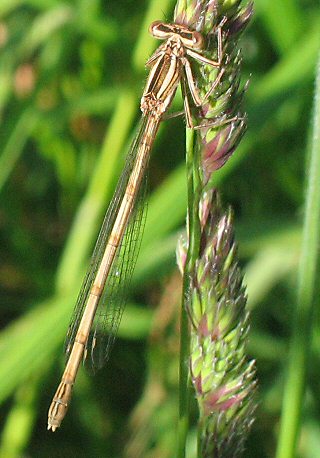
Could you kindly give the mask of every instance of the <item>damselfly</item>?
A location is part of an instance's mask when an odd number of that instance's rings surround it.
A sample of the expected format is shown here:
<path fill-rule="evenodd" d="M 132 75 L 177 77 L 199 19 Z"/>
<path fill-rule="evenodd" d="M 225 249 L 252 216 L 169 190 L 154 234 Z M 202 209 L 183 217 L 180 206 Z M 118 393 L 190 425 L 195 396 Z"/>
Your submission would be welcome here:
<path fill-rule="evenodd" d="M 103 223 L 94 251 L 89 269 L 83 283 L 71 321 L 66 340 L 66 353 L 68 358 L 62 378 L 49 409 L 48 420 L 48 429 L 57 430 L 66 413 L 81 360 L 90 355 L 92 365 L 94 369 L 101 367 L 108 357 L 113 342 L 120 322 L 130 278 L 135 265 L 145 218 L 145 195 L 146 171 L 151 147 L 164 114 L 170 105 L 180 81 L 184 97 L 186 122 L 189 127 L 193 127 L 187 91 L 187 87 L 197 108 L 203 104 L 194 79 L 189 56 L 203 64 L 215 67 L 220 67 L 222 48 L 221 24 L 217 27 L 218 61 L 211 60 L 202 55 L 205 43 L 202 34 L 179 24 L 166 24 L 158 21 L 151 24 L 150 31 L 153 36 L 166 41 L 159 47 L 146 63 L 151 68 L 141 100 L 142 119 L 138 133 L 130 149 L 125 165 Z"/>

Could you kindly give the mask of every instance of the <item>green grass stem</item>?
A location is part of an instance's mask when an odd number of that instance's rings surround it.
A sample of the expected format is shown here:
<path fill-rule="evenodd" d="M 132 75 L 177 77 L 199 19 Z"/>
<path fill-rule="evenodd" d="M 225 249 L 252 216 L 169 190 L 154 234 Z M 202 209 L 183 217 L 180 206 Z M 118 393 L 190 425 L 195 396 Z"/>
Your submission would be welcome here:
<path fill-rule="evenodd" d="M 298 275 L 297 302 L 289 360 L 288 374 L 284 389 L 281 424 L 276 458 L 291 458 L 296 456 L 297 441 L 299 432 L 305 388 L 305 382 L 310 351 L 313 319 L 315 305 L 315 293 L 319 252 L 320 230 L 320 59 L 318 63 L 314 104 L 313 132 L 311 152 L 307 174 L 307 183 L 305 213 L 300 262 Z"/>
<path fill-rule="evenodd" d="M 177 458 L 184 458 L 186 451 L 186 445 L 189 423 L 189 370 L 187 361 L 189 357 L 190 349 L 189 320 L 188 322 L 187 310 L 189 297 L 188 291 L 190 286 L 190 268 L 192 261 L 191 237 L 189 237 L 190 242 L 189 244 L 183 277 L 183 282 L 182 301 L 180 315 L 180 349 L 179 382 L 179 411 L 178 434 L 178 441 Z M 193 211 L 194 205 L 194 175 L 193 171 L 194 157 L 194 131 L 191 129 L 186 129 L 186 161 L 188 196 L 188 215 L 187 222 L 189 235 L 192 229 L 194 217 Z"/>

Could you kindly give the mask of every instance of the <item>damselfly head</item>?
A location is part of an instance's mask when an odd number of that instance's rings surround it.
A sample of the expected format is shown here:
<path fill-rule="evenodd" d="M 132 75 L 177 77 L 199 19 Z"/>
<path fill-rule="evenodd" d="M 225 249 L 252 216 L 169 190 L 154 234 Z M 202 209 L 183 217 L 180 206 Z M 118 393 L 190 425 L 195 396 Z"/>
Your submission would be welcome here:
<path fill-rule="evenodd" d="M 151 24 L 149 28 L 149 32 L 156 38 L 164 40 L 170 38 L 174 38 L 181 41 L 185 47 L 198 50 L 203 49 L 204 45 L 204 39 L 201 33 L 191 30 L 184 26 L 179 24 L 167 24 L 160 21 L 156 21 Z"/>
<path fill-rule="evenodd" d="M 165 36 L 159 36 L 160 32 L 157 30 L 162 28 L 160 26 L 164 24 L 160 21 L 155 21 L 151 23 L 149 27 L 149 33 L 153 36 L 157 38 L 163 39 L 167 37 Z"/>

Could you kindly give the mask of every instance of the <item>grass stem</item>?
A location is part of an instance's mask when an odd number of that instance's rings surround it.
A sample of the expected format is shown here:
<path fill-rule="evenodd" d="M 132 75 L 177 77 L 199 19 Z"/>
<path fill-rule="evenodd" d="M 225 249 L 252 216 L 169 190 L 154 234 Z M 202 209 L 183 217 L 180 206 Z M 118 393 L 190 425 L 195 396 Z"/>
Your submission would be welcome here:
<path fill-rule="evenodd" d="M 189 420 L 188 422 L 189 390 L 189 371 L 187 362 L 189 357 L 190 347 L 190 343 L 189 326 L 187 313 L 187 309 L 189 297 L 188 290 L 190 286 L 190 270 L 192 259 L 192 237 L 189 237 L 190 242 L 189 244 L 183 279 L 183 284 L 182 299 L 180 321 L 180 354 L 179 377 L 179 415 L 178 442 L 177 458 L 185 458 L 185 451 Z M 194 218 L 193 208 L 194 196 L 194 178 L 193 173 L 194 151 L 194 131 L 191 129 L 186 129 L 186 155 L 188 194 L 188 218 L 187 222 L 189 234 L 192 229 Z"/>
<path fill-rule="evenodd" d="M 293 332 L 287 379 L 285 386 L 279 440 L 276 458 L 290 458 L 296 455 L 297 440 L 299 432 L 307 369 L 308 359 L 310 352 L 312 324 L 315 305 L 315 292 L 317 268 L 319 252 L 320 226 L 320 58 L 319 60 L 316 81 L 312 145 L 307 174 L 307 188 L 301 253 L 298 276 L 297 299 L 297 305 L 293 328 Z"/>

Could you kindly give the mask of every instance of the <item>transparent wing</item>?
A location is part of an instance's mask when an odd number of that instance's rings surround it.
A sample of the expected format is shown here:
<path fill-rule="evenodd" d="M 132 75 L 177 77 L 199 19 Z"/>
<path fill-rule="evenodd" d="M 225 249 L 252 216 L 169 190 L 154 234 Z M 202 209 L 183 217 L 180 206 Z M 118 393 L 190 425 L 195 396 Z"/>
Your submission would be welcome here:
<path fill-rule="evenodd" d="M 88 363 L 94 371 L 104 365 L 107 360 L 118 330 L 124 308 L 128 298 L 128 294 L 130 287 L 130 283 L 137 259 L 142 237 L 143 230 L 145 222 L 147 206 L 146 201 L 147 177 L 145 173 L 139 192 L 134 209 L 130 216 L 130 220 L 117 253 L 103 291 L 91 330 L 87 344 L 86 366 Z"/>
<path fill-rule="evenodd" d="M 133 272 L 140 243 L 146 212 L 145 196 L 146 190 L 146 177 L 144 176 L 137 191 L 135 201 L 129 217 L 128 223 L 114 259 L 110 272 L 98 304 L 95 318 L 87 344 L 85 355 L 90 355 L 91 363 L 93 370 L 99 368 L 107 358 L 113 342 L 120 322 L 128 288 L 128 284 Z M 143 117 L 137 135 L 129 151 L 124 169 L 120 177 L 113 197 L 110 203 L 99 234 L 87 273 L 83 282 L 70 322 L 65 343 L 65 351 L 68 358 L 71 351 L 75 338 L 87 301 L 93 283 L 111 233 L 135 163 L 138 148 L 145 132 L 148 118 Z"/>

